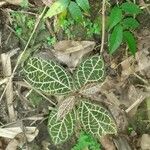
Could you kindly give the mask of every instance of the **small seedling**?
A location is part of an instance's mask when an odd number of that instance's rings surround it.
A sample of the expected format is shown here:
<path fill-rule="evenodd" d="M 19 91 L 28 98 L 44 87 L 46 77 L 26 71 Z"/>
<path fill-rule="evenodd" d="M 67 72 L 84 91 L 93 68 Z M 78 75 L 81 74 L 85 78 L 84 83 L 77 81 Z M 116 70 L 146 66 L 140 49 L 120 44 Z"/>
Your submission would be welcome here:
<path fill-rule="evenodd" d="M 86 150 L 84 149 L 91 150 L 101 150 L 101 145 L 96 141 L 97 140 L 93 138 L 93 136 L 82 131 L 80 134 L 79 138 L 76 144 L 71 150 Z"/>
<path fill-rule="evenodd" d="M 53 60 L 46 61 L 41 58 L 37 57 L 31 57 L 26 63 L 23 68 L 23 71 L 28 82 L 35 88 L 41 91 L 51 95 L 58 96 L 64 96 L 64 100 L 62 101 L 60 106 L 55 108 L 50 112 L 48 124 L 48 130 L 53 142 L 56 144 L 64 143 L 73 133 L 76 126 L 80 126 L 85 132 L 90 134 L 94 136 L 95 138 L 99 138 L 104 135 L 109 134 L 116 134 L 117 131 L 115 123 L 107 109 L 105 107 L 101 106 L 86 98 L 85 98 L 83 93 L 91 86 L 99 82 L 103 82 L 105 75 L 105 71 L 104 62 L 101 56 L 93 56 L 81 62 L 75 71 L 73 76 L 61 66 Z"/>

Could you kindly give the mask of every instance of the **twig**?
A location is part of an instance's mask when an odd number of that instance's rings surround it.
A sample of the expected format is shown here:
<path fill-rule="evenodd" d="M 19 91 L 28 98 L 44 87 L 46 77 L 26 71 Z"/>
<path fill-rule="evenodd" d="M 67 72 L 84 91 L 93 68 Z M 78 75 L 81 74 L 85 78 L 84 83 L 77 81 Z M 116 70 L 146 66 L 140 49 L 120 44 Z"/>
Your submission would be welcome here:
<path fill-rule="evenodd" d="M 129 108 L 125 110 L 127 114 L 128 113 L 132 110 L 132 109 L 140 104 L 144 99 L 144 97 L 143 96 L 139 96 L 141 97 L 137 99 Z"/>
<path fill-rule="evenodd" d="M 16 83 L 19 84 L 31 89 L 32 89 L 40 95 L 45 99 L 51 103 L 51 104 L 55 106 L 56 104 L 43 94 L 38 90 L 36 89 L 32 86 L 25 80 L 24 81 L 25 84 L 23 84 L 19 82 Z"/>
<path fill-rule="evenodd" d="M 10 121 L 12 121 L 16 119 L 15 113 L 13 105 L 13 84 L 11 78 L 8 83 L 8 87 L 7 85 L 5 96 L 6 94 L 6 100 L 8 109 L 8 113 L 9 115 Z M 11 62 L 10 58 L 8 54 L 2 53 L 4 54 L 1 54 L 2 65 L 3 69 L 4 76 L 7 77 L 11 76 L 11 69 L 12 71 L 11 66 Z"/>
<path fill-rule="evenodd" d="M 150 15 L 150 9 L 149 8 L 150 4 L 145 4 L 144 0 L 141 0 L 141 4 L 144 5 L 140 8 L 142 9 L 146 8 L 147 11 Z"/>
<path fill-rule="evenodd" d="M 100 53 L 102 53 L 104 48 L 105 32 L 105 6 L 106 0 L 103 0 L 102 3 L 102 31 L 101 42 L 101 46 Z"/>
<path fill-rule="evenodd" d="M 7 77 L 5 78 L 0 80 L 0 85 L 4 84 L 8 82 L 8 78 Z"/>
<path fill-rule="evenodd" d="M 149 84 L 148 81 L 147 81 L 140 76 L 136 73 L 134 73 L 134 77 L 135 76 L 145 84 L 148 85 Z"/>
<path fill-rule="evenodd" d="M 41 14 L 38 19 L 32 32 L 26 45 L 23 51 L 19 56 L 15 66 L 12 73 L 6 86 L 2 94 L 1 93 L 0 101 L 1 101 L 5 93 L 10 81 L 11 81 L 14 76 L 15 72 L 17 69 L 20 63 L 22 58 L 26 51 L 30 43 L 37 28 L 46 10 L 47 6 L 45 6 Z"/>

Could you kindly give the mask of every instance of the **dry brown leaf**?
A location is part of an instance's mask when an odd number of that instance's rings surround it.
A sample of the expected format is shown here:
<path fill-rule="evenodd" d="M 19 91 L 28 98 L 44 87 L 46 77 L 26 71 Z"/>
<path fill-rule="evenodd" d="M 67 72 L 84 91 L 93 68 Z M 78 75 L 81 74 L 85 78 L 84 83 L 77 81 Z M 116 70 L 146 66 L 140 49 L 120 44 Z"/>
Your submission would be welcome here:
<path fill-rule="evenodd" d="M 118 137 L 113 139 L 114 142 L 118 150 L 132 150 L 132 149 L 129 144 L 129 143 L 125 137 L 121 136 Z"/>
<path fill-rule="evenodd" d="M 126 80 L 129 76 L 130 75 L 134 73 L 134 67 L 132 66 L 133 60 L 134 62 L 133 57 L 130 57 L 126 59 L 122 62 L 121 63 L 122 70 L 121 75 L 121 81 L 122 81 Z"/>
<path fill-rule="evenodd" d="M 143 134 L 141 140 L 141 149 L 144 150 L 150 150 L 150 135 L 146 134 Z"/>
<path fill-rule="evenodd" d="M 9 139 L 13 139 L 18 135 L 24 131 L 19 127 L 13 127 L 11 128 L 0 128 L 0 137 L 9 138 Z M 25 127 L 25 133 L 24 133 L 26 136 L 28 141 L 30 142 L 37 136 L 39 131 L 38 130 L 36 127 Z"/>
<path fill-rule="evenodd" d="M 51 3 L 52 5 L 53 0 L 42 0 L 42 1 L 46 6 L 50 6 Z"/>
<path fill-rule="evenodd" d="M 0 2 L 0 6 L 2 6 L 6 4 L 19 5 L 21 5 L 23 1 L 24 0 L 1 0 Z"/>
<path fill-rule="evenodd" d="M 75 96 L 71 96 L 67 98 L 66 98 L 60 105 L 58 109 L 57 118 L 58 120 L 64 118 L 73 108 L 75 104 Z"/>
<path fill-rule="evenodd" d="M 136 72 L 140 72 L 142 75 L 146 75 L 149 79 L 150 77 L 150 50 L 149 52 L 150 44 L 150 35 L 148 35 L 142 39 L 141 38 L 138 42 L 138 47 L 139 51 L 136 54 L 135 58 L 132 56 L 128 57 L 128 58 L 121 62 L 122 69 L 121 78 L 122 81 L 126 80 L 129 76 L 130 75 Z M 137 64 L 135 66 L 134 62 L 136 59 Z M 148 34 L 150 34 L 149 32 Z"/>
<path fill-rule="evenodd" d="M 23 145 L 26 141 L 26 138 L 24 133 L 19 133 L 21 134 L 16 135 L 16 137 L 9 142 L 6 148 L 6 150 L 11 150 L 9 149 L 13 150 L 17 150 L 18 147 L 23 146 Z"/>
<path fill-rule="evenodd" d="M 107 135 L 103 137 L 100 139 L 100 141 L 105 150 L 116 150 L 116 148 L 111 138 Z"/>
<path fill-rule="evenodd" d="M 132 85 L 129 87 L 128 94 L 128 100 L 126 98 L 126 101 L 128 101 L 128 106 L 127 105 L 128 109 L 126 111 L 130 117 L 134 116 L 136 114 L 138 107 L 141 103 L 146 97 L 146 96 L 140 89 L 136 88 Z"/>
<path fill-rule="evenodd" d="M 61 62 L 65 64 L 70 68 L 75 68 L 84 55 L 90 52 L 94 49 L 95 43 L 96 42 L 90 41 L 80 41 L 82 42 L 76 41 L 67 41 L 63 40 L 65 41 L 61 41 L 54 45 L 55 52 L 54 50 L 53 52 L 55 57 Z"/>

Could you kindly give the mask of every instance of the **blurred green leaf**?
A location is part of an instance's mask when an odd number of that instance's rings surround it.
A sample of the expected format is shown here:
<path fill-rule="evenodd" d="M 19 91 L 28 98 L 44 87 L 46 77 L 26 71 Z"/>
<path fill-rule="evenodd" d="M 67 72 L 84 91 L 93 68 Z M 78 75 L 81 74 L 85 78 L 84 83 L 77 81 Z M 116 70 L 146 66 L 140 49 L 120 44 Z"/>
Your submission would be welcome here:
<path fill-rule="evenodd" d="M 88 12 L 90 8 L 89 1 L 87 0 L 76 0 L 76 3 L 86 12 Z"/>
<path fill-rule="evenodd" d="M 122 4 L 121 7 L 124 12 L 130 14 L 134 15 L 135 14 L 136 15 L 140 13 L 141 11 L 138 5 L 135 4 L 131 2 L 126 2 Z"/>
<path fill-rule="evenodd" d="M 80 22 L 82 19 L 82 13 L 79 7 L 75 2 L 71 1 L 69 7 L 69 11 L 73 19 L 77 21 L 78 22 Z"/>
<path fill-rule="evenodd" d="M 136 42 L 134 36 L 131 32 L 127 31 L 124 31 L 123 34 L 123 39 L 127 44 L 130 51 L 132 55 L 135 55 L 136 51 Z"/>
<path fill-rule="evenodd" d="M 112 54 L 115 52 L 120 45 L 122 41 L 123 35 L 123 27 L 119 24 L 116 26 L 115 27 L 110 36 L 109 39 L 108 44 L 109 42 L 109 53 Z"/>
<path fill-rule="evenodd" d="M 58 0 L 52 4 L 44 17 L 45 18 L 49 17 L 50 18 L 64 11 L 65 11 L 68 6 L 70 1 L 68 0 Z"/>
<path fill-rule="evenodd" d="M 118 7 L 114 7 L 111 11 L 110 17 L 109 20 L 109 30 L 110 30 L 122 20 L 122 10 Z"/>
<path fill-rule="evenodd" d="M 131 17 L 123 19 L 122 23 L 125 30 L 126 29 L 135 29 L 139 26 L 139 22 L 135 19 Z"/>
<path fill-rule="evenodd" d="M 21 7 L 27 8 L 29 4 L 28 0 L 22 0 L 21 5 Z"/>

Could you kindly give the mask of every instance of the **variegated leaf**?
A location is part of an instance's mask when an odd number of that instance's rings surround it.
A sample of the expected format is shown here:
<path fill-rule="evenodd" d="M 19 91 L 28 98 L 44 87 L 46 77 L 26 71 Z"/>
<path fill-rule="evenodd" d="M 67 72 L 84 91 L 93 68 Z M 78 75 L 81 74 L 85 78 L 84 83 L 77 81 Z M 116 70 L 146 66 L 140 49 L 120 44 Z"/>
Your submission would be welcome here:
<path fill-rule="evenodd" d="M 100 137 L 107 134 L 116 134 L 117 131 L 115 123 L 111 117 L 109 113 L 105 108 L 87 101 L 83 100 L 81 102 L 78 110 L 79 114 L 79 118 L 81 122 L 81 123 L 86 131 L 92 134 L 97 137 Z"/>
<path fill-rule="evenodd" d="M 50 113 L 49 119 L 48 126 L 49 133 L 51 137 L 53 142 L 55 143 L 53 144 L 59 144 L 65 142 L 72 134 L 73 133 L 76 119 L 76 113 L 74 109 L 73 108 L 72 112 L 68 113 L 65 117 L 60 120 L 57 120 L 57 115 L 58 111 L 54 110 Z"/>
<path fill-rule="evenodd" d="M 60 95 L 62 94 L 66 94 L 70 93 L 73 89 L 73 83 L 71 75 L 68 73 L 61 67 L 58 64 L 51 60 L 49 61 L 44 60 L 41 58 L 35 57 L 33 57 L 29 59 L 23 69 L 26 77 L 29 83 L 34 87 L 44 92 L 46 92 L 52 94 L 56 94 Z"/>
<path fill-rule="evenodd" d="M 78 89 L 90 83 L 101 81 L 104 79 L 105 73 L 105 69 L 103 60 L 101 56 L 94 56 L 92 57 L 87 59 L 81 63 L 76 71 L 75 76 L 76 81 L 75 79 L 75 81 L 77 88 Z"/>
<path fill-rule="evenodd" d="M 75 96 L 71 96 L 67 98 L 66 98 L 60 105 L 58 109 L 57 118 L 59 120 L 65 117 L 73 108 L 75 104 Z"/>

